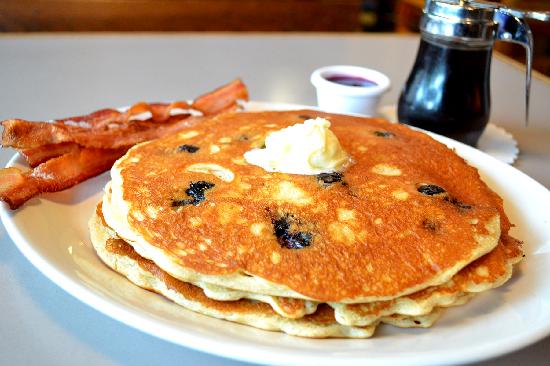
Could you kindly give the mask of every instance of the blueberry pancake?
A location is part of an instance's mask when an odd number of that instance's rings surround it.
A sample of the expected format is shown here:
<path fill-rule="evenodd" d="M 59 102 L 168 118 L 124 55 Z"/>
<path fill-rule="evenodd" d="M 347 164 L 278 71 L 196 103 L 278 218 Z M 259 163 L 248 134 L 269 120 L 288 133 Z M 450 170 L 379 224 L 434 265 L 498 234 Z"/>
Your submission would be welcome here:
<path fill-rule="evenodd" d="M 89 224 L 92 242 L 99 256 L 109 267 L 123 275 L 138 286 L 157 292 L 185 308 L 210 316 L 256 327 L 261 329 L 281 331 L 295 336 L 322 338 L 332 337 L 351 338 L 366 338 L 372 336 L 378 324 L 383 323 L 405 328 L 418 327 L 424 328 L 432 326 L 442 313 L 442 308 L 464 304 L 472 298 L 476 292 L 500 285 L 510 277 L 512 264 L 522 257 L 519 243 L 511 238 L 500 243 L 495 250 L 465 268 L 446 284 L 390 301 L 348 305 L 335 303 L 327 304 L 316 304 L 313 311 L 298 317 L 287 316 L 292 306 L 288 304 L 296 304 L 304 300 L 272 297 L 276 303 L 286 304 L 286 315 L 277 310 L 273 301 L 255 301 L 245 297 L 234 299 L 226 298 L 222 301 L 212 299 L 202 287 L 175 279 L 151 261 L 139 256 L 130 245 L 118 237 L 114 231 L 107 226 L 103 217 L 100 203 Z M 466 287 L 475 292 L 465 294 Z"/>
<path fill-rule="evenodd" d="M 382 120 L 337 115 L 308 110 L 284 112 L 235 113 L 218 116 L 170 137 L 137 145 L 113 166 L 111 184 L 103 199 L 103 213 L 107 224 L 139 254 L 179 280 L 194 283 L 198 282 L 244 292 L 330 303 L 346 304 L 388 301 L 448 282 L 464 267 L 493 250 L 510 228 L 499 197 L 482 182 L 476 170 L 446 147 L 424 134 Z M 331 121 L 331 129 L 353 161 L 344 171 L 305 175 L 270 172 L 244 161 L 243 154 L 254 148 L 262 148 L 267 134 L 315 117 L 322 117 Z"/>
<path fill-rule="evenodd" d="M 429 313 L 419 316 L 390 315 L 382 317 L 374 323 L 367 326 L 349 326 L 340 324 L 336 321 L 333 309 L 325 304 L 320 304 L 315 313 L 306 315 L 298 319 L 292 319 L 281 316 L 265 303 L 245 299 L 230 301 L 217 301 L 206 296 L 201 288 L 189 283 L 178 280 L 171 276 L 160 268 L 153 262 L 142 257 L 126 242 L 118 237 L 105 223 L 102 217 L 101 209 L 97 209 L 89 224 L 92 242 L 96 251 L 104 263 L 127 278 L 136 285 L 163 295 L 178 304 L 192 311 L 213 317 L 247 325 L 266 330 L 279 331 L 292 335 L 313 338 L 326 338 L 330 337 L 347 338 L 367 338 L 372 336 L 377 326 L 381 322 L 400 327 L 429 327 L 441 316 L 441 309 L 437 308 Z"/>

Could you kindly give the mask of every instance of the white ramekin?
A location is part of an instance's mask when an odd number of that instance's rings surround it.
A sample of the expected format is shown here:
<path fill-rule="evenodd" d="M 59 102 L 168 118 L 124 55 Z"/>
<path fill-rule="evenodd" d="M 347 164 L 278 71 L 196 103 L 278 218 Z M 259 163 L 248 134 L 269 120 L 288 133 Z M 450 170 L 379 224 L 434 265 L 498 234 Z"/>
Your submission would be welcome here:
<path fill-rule="evenodd" d="M 316 89 L 318 105 L 321 109 L 329 112 L 344 113 L 353 113 L 371 116 L 376 115 L 377 110 L 381 96 L 390 89 L 390 79 L 381 72 L 371 69 L 357 66 L 341 65 L 321 67 L 311 74 L 311 82 Z M 351 86 L 340 84 L 326 79 L 328 78 L 342 75 L 363 78 L 374 82 L 377 85 L 362 87 L 364 86 Z"/>

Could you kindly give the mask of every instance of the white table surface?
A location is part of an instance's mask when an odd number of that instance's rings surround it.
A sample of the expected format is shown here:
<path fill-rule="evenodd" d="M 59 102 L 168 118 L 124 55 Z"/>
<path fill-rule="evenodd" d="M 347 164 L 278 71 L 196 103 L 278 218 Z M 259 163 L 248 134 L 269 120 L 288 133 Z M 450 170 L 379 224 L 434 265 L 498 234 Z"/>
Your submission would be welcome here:
<path fill-rule="evenodd" d="M 418 40 L 415 36 L 369 35 L 192 34 L 137 34 L 58 35 L 0 35 L 0 120 L 15 117 L 32 120 L 40 120 L 84 114 L 100 108 L 121 106 L 142 100 L 149 101 L 188 99 L 238 77 L 242 78 L 249 87 L 251 99 L 315 105 L 315 93 L 309 82 L 309 72 L 320 66 L 332 64 L 355 64 L 375 68 L 389 75 L 393 84 L 391 91 L 384 97 L 383 104 L 395 104 L 402 86 L 414 61 Z M 4 230 L 0 229 L 0 365 L 228 365 L 239 365 L 243 363 L 202 353 L 163 341 L 126 326 L 100 313 L 66 293 L 37 270 L 22 256 Z M 492 68 L 493 111 L 491 121 L 511 131 L 519 142 L 520 156 L 515 166 L 550 188 L 550 81 L 536 74 L 533 81 L 530 127 L 524 127 L 523 87 L 524 75 L 517 66 L 500 57 L 495 57 Z M 522 350 L 478 365 L 548 365 L 550 357 L 550 337 Z M 4 149 L 0 153 L 0 163 L 5 164 L 14 152 Z"/>

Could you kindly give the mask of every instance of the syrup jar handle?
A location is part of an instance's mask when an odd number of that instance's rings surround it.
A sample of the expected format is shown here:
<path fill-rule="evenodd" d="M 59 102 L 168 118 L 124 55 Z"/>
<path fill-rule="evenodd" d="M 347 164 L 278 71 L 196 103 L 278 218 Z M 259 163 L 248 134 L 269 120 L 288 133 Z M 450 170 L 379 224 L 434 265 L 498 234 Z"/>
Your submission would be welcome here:
<path fill-rule="evenodd" d="M 533 53 L 533 37 L 529 26 L 520 12 L 515 11 L 511 9 L 501 8 L 495 10 L 495 21 L 497 24 L 496 39 L 509 42 L 520 44 L 526 49 L 526 72 L 525 95 L 525 123 L 528 124 L 529 114 L 530 87 L 531 83 L 531 76 Z"/>

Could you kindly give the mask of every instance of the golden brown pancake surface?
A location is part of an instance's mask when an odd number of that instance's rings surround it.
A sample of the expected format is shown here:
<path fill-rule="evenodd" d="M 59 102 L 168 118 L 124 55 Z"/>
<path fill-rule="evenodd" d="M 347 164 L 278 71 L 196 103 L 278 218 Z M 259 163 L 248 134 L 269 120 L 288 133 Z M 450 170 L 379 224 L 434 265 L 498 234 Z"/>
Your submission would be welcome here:
<path fill-rule="evenodd" d="M 131 227 L 151 245 L 162 250 L 181 266 L 203 274 L 220 275 L 239 273 L 256 276 L 289 288 L 310 298 L 322 301 L 358 300 L 397 297 L 438 283 L 430 283 L 446 270 L 449 277 L 496 245 L 500 236 L 499 221 L 503 234 L 510 228 L 500 200 L 480 179 L 477 171 L 441 144 L 421 133 L 380 120 L 336 115 L 304 110 L 288 112 L 238 113 L 220 116 L 173 136 L 135 147 L 117 164 L 122 180 L 123 199 L 130 207 L 128 221 Z M 269 173 L 244 161 L 243 154 L 254 147 L 261 147 L 266 134 L 316 116 L 328 118 L 332 124 L 331 128 L 354 161 L 340 176 L 312 176 Z M 486 226 L 493 221 L 497 223 L 489 231 Z M 483 244 L 477 235 L 487 236 Z"/>

